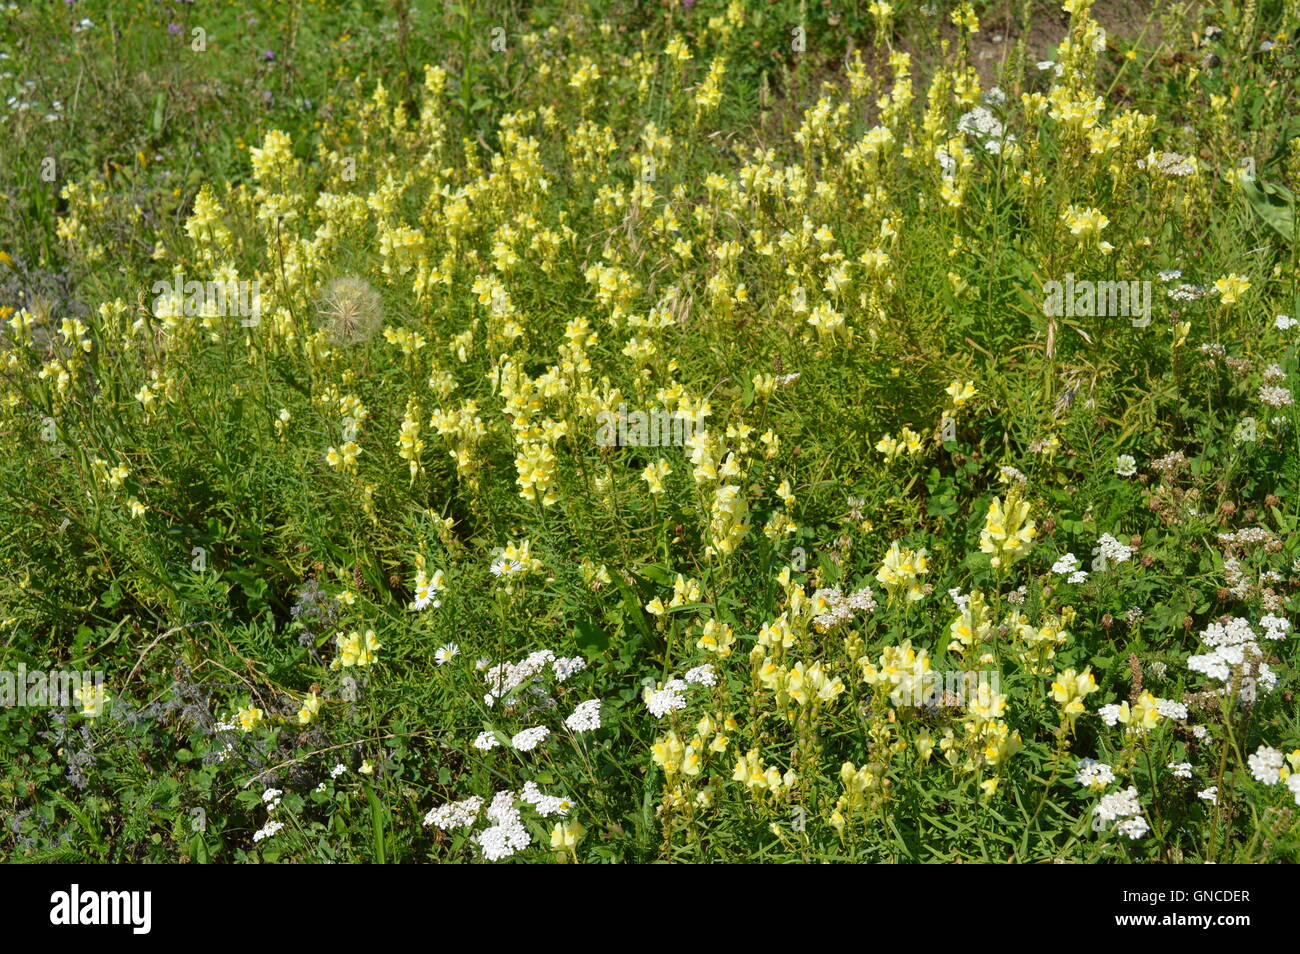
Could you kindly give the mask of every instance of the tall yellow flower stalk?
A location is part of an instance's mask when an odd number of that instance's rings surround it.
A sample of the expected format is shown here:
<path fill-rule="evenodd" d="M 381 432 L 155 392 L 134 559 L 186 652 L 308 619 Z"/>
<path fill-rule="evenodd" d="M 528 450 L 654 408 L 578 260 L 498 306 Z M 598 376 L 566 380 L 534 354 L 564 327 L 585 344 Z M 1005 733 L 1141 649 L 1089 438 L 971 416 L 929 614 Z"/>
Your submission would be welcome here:
<path fill-rule="evenodd" d="M 1014 487 L 1008 492 L 1005 502 L 1000 498 L 995 498 L 990 504 L 980 542 L 981 551 L 990 555 L 992 567 L 1001 574 L 1030 549 L 1037 534 L 1035 522 L 1029 518 L 1030 508 L 1028 502 L 1020 499 L 1018 490 Z"/>

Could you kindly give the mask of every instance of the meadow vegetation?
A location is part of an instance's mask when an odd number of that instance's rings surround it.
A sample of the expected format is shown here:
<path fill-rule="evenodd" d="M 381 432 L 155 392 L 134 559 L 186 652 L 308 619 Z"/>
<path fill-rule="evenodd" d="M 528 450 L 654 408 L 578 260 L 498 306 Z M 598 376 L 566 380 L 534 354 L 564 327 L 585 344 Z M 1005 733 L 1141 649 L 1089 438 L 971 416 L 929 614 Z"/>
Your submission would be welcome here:
<path fill-rule="evenodd" d="M 101 671 L 70 706 L 0 706 L 0 856 L 10 861 L 304 862 L 1280 862 L 1300 856 L 1300 681 L 1291 619 L 1300 611 L 1300 420 L 1293 396 L 1300 312 L 1299 2 L 1008 2 L 517 2 L 82 2 L 0 8 L 5 145 L 0 177 L 0 671 Z M 1146 308 L 1116 309 L 1117 283 L 1148 283 Z M 607 429 L 635 415 L 676 427 Z"/>

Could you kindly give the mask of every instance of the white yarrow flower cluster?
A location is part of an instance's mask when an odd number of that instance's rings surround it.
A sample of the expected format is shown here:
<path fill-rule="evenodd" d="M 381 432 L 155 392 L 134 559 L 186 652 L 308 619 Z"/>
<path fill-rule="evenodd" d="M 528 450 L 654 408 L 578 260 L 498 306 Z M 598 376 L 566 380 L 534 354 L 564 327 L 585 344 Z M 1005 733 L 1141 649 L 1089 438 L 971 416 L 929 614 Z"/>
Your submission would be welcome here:
<path fill-rule="evenodd" d="M 549 727 L 541 726 L 525 729 L 514 735 L 511 740 L 512 746 L 519 751 L 530 751 L 543 742 L 550 733 Z"/>
<path fill-rule="evenodd" d="M 1284 758 L 1282 752 L 1267 746 L 1261 745 L 1247 760 L 1253 777 L 1258 781 L 1266 785 L 1275 785 L 1284 778 Z"/>
<path fill-rule="evenodd" d="M 479 845 L 483 858 L 489 861 L 497 861 L 511 856 L 529 846 L 532 840 L 523 822 L 519 807 L 521 801 L 533 807 L 540 816 L 567 815 L 572 803 L 568 799 L 544 794 L 534 782 L 528 780 L 519 794 L 506 790 L 497 792 L 484 810 L 485 800 L 478 795 L 430 810 L 424 817 L 424 824 L 434 826 L 443 831 L 473 826 L 482 813 L 491 824 L 477 833 L 473 840 Z"/>
<path fill-rule="evenodd" d="M 1289 389 L 1274 385 L 1261 385 L 1258 394 L 1259 401 L 1269 407 L 1277 409 L 1290 406 L 1294 403 L 1293 395 Z"/>
<path fill-rule="evenodd" d="M 473 747 L 481 751 L 488 751 L 499 746 L 500 742 L 494 733 L 490 731 L 483 731 L 477 736 L 473 742 Z"/>
<path fill-rule="evenodd" d="M 717 677 L 713 666 L 706 664 L 689 670 L 686 674 L 684 678 L 687 683 L 703 685 L 710 687 L 715 686 L 717 682 Z"/>
<path fill-rule="evenodd" d="M 999 469 L 999 477 L 1006 483 L 1018 483 L 1023 486 L 1027 486 L 1027 477 L 1023 472 L 1011 465 L 1002 465 Z"/>
<path fill-rule="evenodd" d="M 1108 764 L 1088 758 L 1082 758 L 1078 763 L 1075 779 L 1078 784 L 1083 785 L 1095 791 L 1100 791 L 1115 781 L 1115 777 L 1112 767 Z"/>
<path fill-rule="evenodd" d="M 1094 811 L 1102 823 L 1117 821 L 1116 831 L 1134 840 L 1143 836 L 1149 831 L 1149 825 L 1141 814 L 1141 806 L 1136 787 L 1130 786 L 1127 790 L 1108 794 L 1102 797 Z"/>
<path fill-rule="evenodd" d="M 669 712 L 681 710 L 686 707 L 686 701 L 683 694 L 687 688 L 687 683 L 679 679 L 672 679 L 660 687 L 653 689 L 647 686 L 643 692 L 643 701 L 653 716 L 659 719 Z"/>
<path fill-rule="evenodd" d="M 557 682 L 562 683 L 571 676 L 585 669 L 588 663 L 581 657 L 559 657 L 552 661 L 552 668 Z"/>
<path fill-rule="evenodd" d="M 601 702 L 597 698 L 580 703 L 565 721 L 566 727 L 571 731 L 577 733 L 592 731 L 601 728 Z"/>
<path fill-rule="evenodd" d="M 1261 618 L 1259 622 L 1264 631 L 1264 638 L 1275 641 L 1286 638 L 1292 627 L 1288 620 L 1271 614 L 1267 614 Z"/>
<path fill-rule="evenodd" d="M 847 595 L 837 588 L 824 588 L 816 590 L 812 596 L 811 602 L 814 609 L 814 622 L 821 630 L 826 631 L 852 619 L 855 612 L 873 613 L 878 606 L 870 587 L 864 587 L 853 593 Z"/>
<path fill-rule="evenodd" d="M 1176 778 L 1189 779 L 1192 777 L 1192 766 L 1190 762 L 1183 762 L 1181 763 L 1169 763 L 1168 767 L 1173 773 Z"/>
<path fill-rule="evenodd" d="M 1161 716 L 1177 721 L 1182 721 L 1186 719 L 1188 714 L 1188 709 L 1185 704 L 1170 700 L 1161 698 L 1157 700 L 1157 709 Z"/>
<path fill-rule="evenodd" d="M 1127 562 L 1132 557 L 1132 548 L 1122 543 L 1112 535 L 1108 533 L 1102 535 L 1092 552 L 1094 559 L 1092 567 L 1093 571 L 1104 570 L 1108 565 Z"/>
<path fill-rule="evenodd" d="M 567 815 L 572 803 L 567 798 L 545 795 L 533 781 L 526 781 L 520 799 L 532 805 L 541 816 L 548 817 L 555 815 Z"/>
<path fill-rule="evenodd" d="M 1143 837 L 1151 829 L 1144 816 L 1138 815 L 1119 822 L 1116 826 L 1117 832 L 1133 840 Z"/>
<path fill-rule="evenodd" d="M 266 824 L 253 835 L 253 840 L 255 843 L 268 838 L 272 837 L 281 830 L 285 825 L 281 822 L 272 820 L 268 820 Z"/>
<path fill-rule="evenodd" d="M 1087 578 L 1088 572 L 1082 569 L 1078 559 L 1072 552 L 1068 552 L 1053 563 L 1052 570 L 1055 574 L 1068 576 L 1067 582 L 1074 584 L 1084 582 Z"/>
<path fill-rule="evenodd" d="M 515 803 L 516 799 L 512 792 L 504 791 L 497 793 L 487 810 L 487 818 L 495 823 L 475 836 L 484 858 L 490 861 L 497 861 L 511 856 L 531 844 L 531 838 L 523 824 L 522 819 Z"/>
<path fill-rule="evenodd" d="M 430 810 L 424 817 L 423 824 L 427 826 L 432 825 L 442 831 L 447 831 L 470 826 L 476 821 L 484 803 L 483 797 L 473 796 L 464 800 L 446 804 Z"/>
<path fill-rule="evenodd" d="M 514 701 L 512 695 L 522 687 L 537 677 L 547 666 L 556 660 L 555 654 L 549 650 L 540 650 L 532 653 L 517 663 L 504 663 L 487 669 L 484 674 L 489 690 L 485 697 L 485 703 L 490 707 L 499 699 L 506 699 L 507 703 Z"/>
<path fill-rule="evenodd" d="M 988 153 L 997 154 L 1001 152 L 1003 142 L 1014 143 L 1016 140 L 1014 135 L 1006 135 L 1003 123 L 985 106 L 977 106 L 961 116 L 958 121 L 958 130 L 980 139 L 984 148 Z"/>
<path fill-rule="evenodd" d="M 1187 661 L 1188 669 L 1224 683 L 1225 693 L 1234 682 L 1238 685 L 1240 698 L 1244 701 L 1253 701 L 1259 688 L 1269 692 L 1277 684 L 1277 676 L 1263 660 L 1264 655 L 1256 641 L 1256 635 L 1246 619 L 1236 617 L 1225 623 L 1211 623 L 1200 635 L 1201 642 L 1210 648 L 1210 652 L 1191 656 Z M 1271 631 L 1279 630 L 1276 617 L 1271 622 Z"/>

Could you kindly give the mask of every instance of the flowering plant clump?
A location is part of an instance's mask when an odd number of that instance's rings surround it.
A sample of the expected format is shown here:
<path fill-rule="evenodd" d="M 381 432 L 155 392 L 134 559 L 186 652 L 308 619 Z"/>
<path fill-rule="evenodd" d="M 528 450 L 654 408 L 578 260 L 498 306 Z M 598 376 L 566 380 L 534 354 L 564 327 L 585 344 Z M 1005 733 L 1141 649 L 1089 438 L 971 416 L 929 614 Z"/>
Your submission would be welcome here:
<path fill-rule="evenodd" d="M 1300 3 L 1193 4 L 1131 24 L 1089 0 L 1016 6 L 1015 38 L 979 4 L 689 2 L 648 4 L 418 4 L 397 0 L 300 17 L 300 4 L 212 5 L 199 32 L 250 55 L 216 55 L 153 4 L 116 4 L 111 28 L 52 4 L 0 4 L 0 60 L 11 184 L 0 217 L 0 857 L 36 862 L 550 863 L 765 862 L 1275 863 L 1300 861 L 1300 736 L 1294 716 L 1300 600 L 1300 273 L 1295 252 L 1300 140 L 1293 118 Z M 118 96 L 125 55 L 167 95 Z"/>

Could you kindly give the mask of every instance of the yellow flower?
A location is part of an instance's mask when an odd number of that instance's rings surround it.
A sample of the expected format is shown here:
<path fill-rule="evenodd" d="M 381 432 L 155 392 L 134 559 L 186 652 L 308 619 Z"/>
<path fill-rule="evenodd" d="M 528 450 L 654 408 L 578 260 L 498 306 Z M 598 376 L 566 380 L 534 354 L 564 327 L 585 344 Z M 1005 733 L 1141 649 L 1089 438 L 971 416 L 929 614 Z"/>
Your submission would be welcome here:
<path fill-rule="evenodd" d="M 1159 700 L 1148 692 L 1143 692 L 1134 706 L 1130 709 L 1128 702 L 1120 703 L 1117 720 L 1127 726 L 1130 733 L 1144 733 L 1154 728 L 1161 717 L 1158 707 Z"/>
<path fill-rule="evenodd" d="M 732 627 L 711 618 L 705 624 L 701 635 L 696 644 L 696 648 L 702 649 L 725 658 L 731 655 L 735 639 Z"/>
<path fill-rule="evenodd" d="M 307 725 L 314 721 L 319 712 L 321 700 L 317 693 L 311 692 L 304 700 L 303 704 L 297 715 L 299 725 Z"/>
<path fill-rule="evenodd" d="M 944 390 L 953 401 L 953 407 L 959 409 L 976 396 L 977 391 L 972 382 L 963 382 L 955 380 Z"/>
<path fill-rule="evenodd" d="M 1064 715 L 1068 723 L 1072 726 L 1079 715 L 1085 711 L 1083 699 L 1098 688 L 1089 666 L 1080 674 L 1071 668 L 1057 674 L 1057 678 L 1051 685 L 1052 698 L 1062 706 Z"/>
<path fill-rule="evenodd" d="M 74 695 L 78 703 L 82 705 L 82 715 L 88 718 L 95 718 L 102 714 L 106 705 L 110 698 L 103 686 L 99 684 L 76 687 Z"/>
<path fill-rule="evenodd" d="M 356 458 L 361 451 L 357 444 L 352 441 L 347 441 L 341 448 L 329 447 L 325 458 L 330 467 L 343 470 L 355 469 Z"/>
<path fill-rule="evenodd" d="M 666 735 L 655 742 L 651 748 L 652 760 L 663 768 L 665 775 L 670 777 L 680 772 L 685 754 L 685 747 L 675 731 L 670 730 Z"/>
<path fill-rule="evenodd" d="M 914 551 L 900 546 L 896 540 L 891 545 L 875 578 L 886 588 L 889 598 L 893 600 L 905 592 L 907 600 L 911 602 L 919 601 L 925 595 L 919 579 L 928 572 L 927 552 L 923 549 Z"/>
<path fill-rule="evenodd" d="M 664 493 L 665 489 L 662 481 L 673 472 L 665 459 L 660 458 L 655 463 L 648 466 L 644 469 L 641 476 L 647 483 L 651 494 L 658 495 Z"/>
<path fill-rule="evenodd" d="M 1019 499 L 1018 490 L 1013 487 L 1008 493 L 1005 504 L 1001 499 L 995 497 L 989 506 L 985 526 L 981 534 L 980 547 L 981 551 L 991 556 L 991 566 L 996 569 L 1008 567 L 1028 550 L 1037 534 L 1035 521 L 1028 519 L 1029 503 Z"/>
<path fill-rule="evenodd" d="M 236 715 L 236 719 L 243 732 L 250 732 L 264 724 L 264 711 L 256 707 L 247 707 L 239 709 Z"/>
<path fill-rule="evenodd" d="M 360 666 L 369 666 L 377 660 L 376 651 L 383 646 L 377 639 L 373 630 L 367 630 L 364 636 L 354 631 L 345 636 L 336 636 L 336 643 L 339 653 L 330 665 L 332 669 Z"/>
<path fill-rule="evenodd" d="M 1061 216 L 1069 228 L 1072 235 L 1083 238 L 1099 236 L 1102 230 L 1108 226 L 1110 220 L 1099 210 L 1095 208 L 1080 208 L 1071 204 Z"/>
<path fill-rule="evenodd" d="M 680 36 L 674 35 L 663 52 L 678 63 L 683 63 L 692 59 L 692 55 L 686 44 Z"/>
<path fill-rule="evenodd" d="M 554 827 L 551 834 L 551 848 L 557 852 L 557 861 L 566 862 L 571 855 L 576 861 L 576 846 L 585 832 L 584 827 L 575 819 L 565 823 L 557 823 Z"/>
<path fill-rule="evenodd" d="M 1217 280 L 1214 287 L 1220 293 L 1222 305 L 1234 305 L 1244 293 L 1251 287 L 1251 283 L 1244 277 L 1233 273 Z"/>

